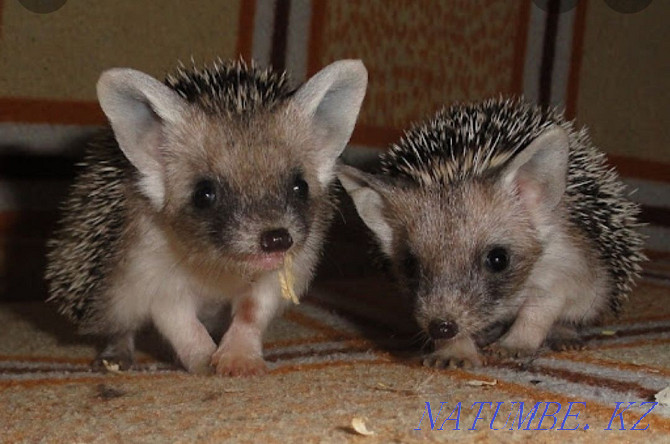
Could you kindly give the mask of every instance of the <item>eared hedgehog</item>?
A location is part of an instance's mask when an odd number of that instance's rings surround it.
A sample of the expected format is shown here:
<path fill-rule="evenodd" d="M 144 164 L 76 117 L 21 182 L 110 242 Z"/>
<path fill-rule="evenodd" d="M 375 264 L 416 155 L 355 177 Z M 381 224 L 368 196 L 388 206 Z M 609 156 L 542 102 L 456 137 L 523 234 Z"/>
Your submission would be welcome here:
<path fill-rule="evenodd" d="M 384 254 L 389 257 L 395 274 L 413 299 L 415 319 L 436 348 L 423 362 L 431 366 L 467 366 L 483 364 L 478 347 L 489 345 L 490 352 L 504 356 L 534 354 L 542 345 L 561 348 L 579 346 L 580 340 L 575 328 L 590 322 L 608 310 L 618 311 L 630 292 L 643 259 L 643 237 L 636 231 L 638 206 L 625 198 L 625 187 L 606 163 L 605 155 L 592 145 L 585 130 L 575 131 L 572 124 L 556 111 L 543 111 L 518 99 L 497 99 L 445 108 L 430 120 L 407 131 L 401 141 L 381 156 L 381 174 L 373 175 L 343 166 L 337 175 L 351 197 L 361 217 L 375 235 Z"/>
<path fill-rule="evenodd" d="M 284 303 L 282 273 L 290 274 L 291 296 L 304 293 L 313 275 L 326 230 L 334 212 L 335 164 L 351 135 L 367 87 L 367 71 L 359 60 L 343 60 L 329 65 L 296 90 L 289 88 L 285 74 L 235 61 L 218 61 L 209 67 L 187 69 L 183 65 L 163 83 L 143 73 L 129 69 L 111 69 L 103 73 L 97 84 L 98 100 L 112 127 L 88 148 L 81 171 L 64 206 L 64 215 L 49 248 L 47 274 L 51 300 L 60 306 L 60 311 L 79 324 L 83 333 L 103 335 L 110 341 L 93 364 L 107 360 L 127 368 L 132 362 L 135 334 L 144 324 L 152 323 L 173 348 L 178 359 L 189 372 L 240 375 L 261 373 L 266 369 L 261 346 L 262 333 Z M 229 307 L 233 318 L 217 348 L 210 331 L 227 320 L 218 318 L 224 305 Z"/>

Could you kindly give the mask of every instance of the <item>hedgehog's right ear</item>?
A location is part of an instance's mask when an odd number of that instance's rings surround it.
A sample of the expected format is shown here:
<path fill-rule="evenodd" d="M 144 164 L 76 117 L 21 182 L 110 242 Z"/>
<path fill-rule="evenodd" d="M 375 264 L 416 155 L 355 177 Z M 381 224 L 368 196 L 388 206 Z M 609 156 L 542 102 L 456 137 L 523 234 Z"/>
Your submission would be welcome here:
<path fill-rule="evenodd" d="M 332 180 L 336 161 L 344 149 L 350 138 L 367 88 L 367 71 L 361 60 L 340 60 L 329 65 L 316 74 L 297 90 L 291 100 L 294 108 L 300 115 L 307 119 L 318 141 L 315 147 L 317 151 L 317 176 L 322 184 L 327 184 Z"/>
<path fill-rule="evenodd" d="M 569 147 L 569 140 L 566 131 L 557 124 L 547 129 L 533 140 L 529 145 L 513 158 L 510 164 L 503 170 L 502 179 L 504 186 L 516 188 L 523 202 L 531 211 L 542 210 L 551 211 L 558 205 L 565 191 L 567 178 Z"/>
<path fill-rule="evenodd" d="M 379 241 L 382 251 L 389 256 L 391 255 L 393 239 L 393 231 L 386 215 L 388 205 L 383 194 L 384 185 L 372 175 L 363 172 L 350 166 L 340 165 L 337 172 L 337 176 L 343 186 L 351 198 L 355 206 L 360 217 L 375 235 Z"/>
<path fill-rule="evenodd" d="M 161 207 L 164 197 L 163 170 L 163 161 L 159 148 L 163 142 L 165 126 L 183 121 L 187 103 L 172 89 L 147 74 L 132 69 L 116 68 L 103 72 L 97 84 L 97 92 L 100 105 L 110 122 L 117 141 L 124 154 L 142 175 L 141 184 L 143 191 L 157 207 Z"/>

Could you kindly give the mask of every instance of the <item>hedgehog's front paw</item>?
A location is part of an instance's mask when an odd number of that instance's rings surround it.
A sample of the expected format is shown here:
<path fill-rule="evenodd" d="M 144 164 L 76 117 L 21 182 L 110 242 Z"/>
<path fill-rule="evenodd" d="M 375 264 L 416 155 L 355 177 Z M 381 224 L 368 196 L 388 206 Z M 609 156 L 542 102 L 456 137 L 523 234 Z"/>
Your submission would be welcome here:
<path fill-rule="evenodd" d="M 220 349 L 212 356 L 211 364 L 216 370 L 216 374 L 224 376 L 252 376 L 265 374 L 267 371 L 267 365 L 261 356 L 230 352 Z"/>
<path fill-rule="evenodd" d="M 432 353 L 424 358 L 423 363 L 424 366 L 440 368 L 471 368 L 486 365 L 474 342 L 469 336 L 463 336 L 452 339 L 437 341 L 435 342 L 436 350 Z"/>

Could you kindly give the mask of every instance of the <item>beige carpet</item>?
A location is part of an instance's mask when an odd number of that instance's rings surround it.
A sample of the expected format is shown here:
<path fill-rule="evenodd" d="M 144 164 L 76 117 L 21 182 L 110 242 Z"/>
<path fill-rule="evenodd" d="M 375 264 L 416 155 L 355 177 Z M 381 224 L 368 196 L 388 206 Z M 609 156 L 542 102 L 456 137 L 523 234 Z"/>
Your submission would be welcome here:
<path fill-rule="evenodd" d="M 418 366 L 405 329 L 397 325 L 404 315 L 393 300 L 393 288 L 382 278 L 321 281 L 304 301 L 274 323 L 266 339 L 266 356 L 272 367 L 267 376 L 243 379 L 191 376 L 167 363 L 142 352 L 137 369 L 123 374 L 92 373 L 87 366 L 96 351 L 92 342 L 74 335 L 71 327 L 40 302 L 0 304 L 0 442 L 412 442 L 416 441 L 519 442 L 539 438 L 540 442 L 595 442 L 670 441 L 670 408 L 658 404 L 636 427 L 645 431 L 629 430 L 652 404 L 654 394 L 670 384 L 670 259 L 661 257 L 647 267 L 646 275 L 623 317 L 588 331 L 590 349 L 580 352 L 546 354 L 529 363 L 499 363 L 472 371 L 438 371 Z M 352 419 L 360 417 L 374 435 L 364 436 L 352 429 Z M 634 404 L 621 418 L 613 415 L 617 402 Z M 548 415 L 540 427 L 551 431 L 537 430 L 542 413 L 550 415 L 560 406 L 555 425 Z M 471 432 L 480 404 L 484 402 L 479 420 Z M 524 413 L 519 427 L 519 408 L 522 401 Z M 565 418 L 571 401 L 571 416 Z M 527 416 L 537 406 L 535 415 Z"/>

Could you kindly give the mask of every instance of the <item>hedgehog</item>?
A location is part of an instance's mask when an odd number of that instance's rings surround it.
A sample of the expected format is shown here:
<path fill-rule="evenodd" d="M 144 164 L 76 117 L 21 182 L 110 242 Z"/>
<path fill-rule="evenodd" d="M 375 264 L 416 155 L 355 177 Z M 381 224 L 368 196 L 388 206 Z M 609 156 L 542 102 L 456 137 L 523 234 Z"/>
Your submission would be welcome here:
<path fill-rule="evenodd" d="M 433 351 L 423 361 L 425 365 L 439 367 L 481 366 L 488 358 L 534 356 L 543 349 L 581 348 L 580 327 L 599 321 L 605 313 L 618 313 L 629 295 L 642 267 L 644 239 L 638 230 L 639 206 L 628 199 L 626 189 L 615 171 L 606 164 L 606 155 L 592 144 L 585 128 L 579 130 L 556 109 L 544 110 L 519 98 L 497 98 L 475 103 L 456 104 L 442 109 L 434 117 L 409 129 L 400 141 L 380 156 L 380 173 L 368 174 L 349 166 L 342 166 L 337 174 L 364 223 L 370 228 L 402 288 L 413 303 L 413 316 Z"/>
<path fill-rule="evenodd" d="M 367 87 L 367 71 L 359 60 L 341 60 L 326 67 L 297 89 L 290 89 L 287 74 L 238 61 L 218 61 L 207 66 L 187 68 L 182 64 L 162 82 L 134 69 L 116 68 L 103 72 L 97 84 L 98 100 L 111 125 L 90 143 L 49 248 L 46 275 L 50 301 L 79 326 L 81 333 L 102 336 L 108 341 L 92 365 L 117 364 L 124 370 L 132 366 L 136 333 L 150 324 L 167 340 L 180 364 L 191 373 L 239 376 L 263 373 L 267 367 L 262 356 L 262 335 L 269 323 L 286 304 L 283 295 L 302 296 L 311 281 L 336 203 L 334 195 L 336 161 L 348 142 Z M 229 324 L 218 345 L 213 338 Z"/>

